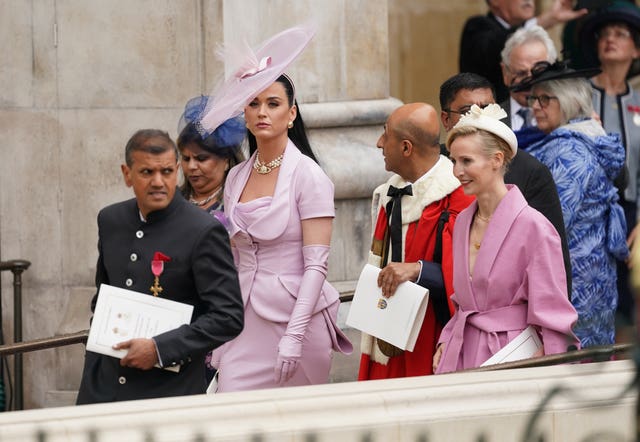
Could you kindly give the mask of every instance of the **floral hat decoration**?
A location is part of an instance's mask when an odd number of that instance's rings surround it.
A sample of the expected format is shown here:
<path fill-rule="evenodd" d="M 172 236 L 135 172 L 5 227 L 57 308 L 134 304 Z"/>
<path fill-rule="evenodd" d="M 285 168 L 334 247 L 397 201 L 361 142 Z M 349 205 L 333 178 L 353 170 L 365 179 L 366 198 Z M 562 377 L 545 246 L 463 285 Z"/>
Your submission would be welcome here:
<path fill-rule="evenodd" d="M 223 122 L 242 113 L 245 106 L 249 104 L 252 99 L 272 84 L 302 52 L 315 34 L 315 27 L 310 24 L 296 26 L 285 30 L 270 38 L 253 51 L 246 42 L 241 48 L 228 48 L 218 53 L 227 66 L 232 66 L 233 72 L 207 100 L 195 120 L 195 124 L 198 130 L 204 138 L 217 129 Z"/>
<path fill-rule="evenodd" d="M 240 149 L 246 133 L 245 119 L 240 115 L 230 117 L 209 133 L 202 134 L 198 128 L 198 120 L 205 109 L 209 100 L 209 96 L 199 96 L 193 98 L 188 101 L 178 123 L 178 128 L 179 142 L 183 137 L 188 140 L 198 139 L 198 144 L 208 151 L 221 157 L 233 157 Z"/>
<path fill-rule="evenodd" d="M 509 145 L 515 157 L 517 151 L 518 143 L 515 133 L 504 123 L 500 120 L 507 117 L 507 113 L 498 104 L 492 103 L 483 108 L 475 104 L 471 106 L 470 111 L 463 115 L 450 133 L 447 139 L 447 147 L 450 147 L 450 140 L 455 129 L 462 127 L 473 127 L 485 130 L 497 136 L 505 141 Z"/>

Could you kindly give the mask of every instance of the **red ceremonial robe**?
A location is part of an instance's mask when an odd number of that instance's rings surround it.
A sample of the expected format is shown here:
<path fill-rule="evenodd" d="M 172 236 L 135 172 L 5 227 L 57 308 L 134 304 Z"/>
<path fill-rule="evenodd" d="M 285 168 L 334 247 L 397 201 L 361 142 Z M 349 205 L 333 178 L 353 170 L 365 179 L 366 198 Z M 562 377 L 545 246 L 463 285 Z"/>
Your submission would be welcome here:
<path fill-rule="evenodd" d="M 445 223 L 442 235 L 442 273 L 450 314 L 455 310 L 449 298 L 453 292 L 453 273 L 452 240 L 454 223 L 457 215 L 473 201 L 473 197 L 465 195 L 458 180 L 454 177 L 452 163 L 446 157 L 441 157 L 437 164 L 426 174 L 413 184 L 413 196 L 402 196 L 403 246 L 403 262 L 433 261 L 438 221 L 442 212 L 448 207 L 449 221 Z M 405 351 L 400 356 L 386 357 L 378 347 L 376 339 L 363 333 L 361 349 L 362 353 L 358 380 L 365 380 L 415 376 L 432 374 L 432 359 L 443 324 L 438 323 L 433 307 L 433 303 L 431 299 L 413 352 Z M 369 259 L 370 263 L 380 266 L 384 245 L 384 239 L 388 224 L 385 206 L 390 197 L 386 196 L 389 185 L 402 188 L 406 183 L 399 175 L 393 175 L 388 182 L 378 187 L 374 192 L 372 209 L 377 216 L 374 226 L 373 244 Z"/>

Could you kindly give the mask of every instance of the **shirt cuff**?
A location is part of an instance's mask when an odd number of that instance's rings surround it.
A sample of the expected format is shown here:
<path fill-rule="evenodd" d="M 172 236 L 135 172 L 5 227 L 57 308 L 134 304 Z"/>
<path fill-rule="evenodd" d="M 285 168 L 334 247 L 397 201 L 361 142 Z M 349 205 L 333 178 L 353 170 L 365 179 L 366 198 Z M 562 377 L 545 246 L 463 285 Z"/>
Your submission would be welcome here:
<path fill-rule="evenodd" d="M 418 276 L 414 282 L 417 283 L 421 280 L 423 267 L 423 263 L 420 259 L 418 262 L 420 266 L 420 267 L 419 271 Z"/>
<path fill-rule="evenodd" d="M 157 356 L 158 362 L 158 364 L 160 368 L 164 368 L 164 365 L 162 361 L 158 347 L 156 342 L 154 338 L 151 338 L 152 342 L 153 341 Z"/>

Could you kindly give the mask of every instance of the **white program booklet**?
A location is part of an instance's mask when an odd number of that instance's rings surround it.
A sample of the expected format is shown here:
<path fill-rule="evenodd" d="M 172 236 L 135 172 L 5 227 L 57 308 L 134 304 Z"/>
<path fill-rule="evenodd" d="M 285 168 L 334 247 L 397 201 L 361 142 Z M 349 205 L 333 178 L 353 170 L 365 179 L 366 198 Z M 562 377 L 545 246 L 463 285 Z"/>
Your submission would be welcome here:
<path fill-rule="evenodd" d="M 531 358 L 538 350 L 542 348 L 542 343 L 534 327 L 528 326 L 526 329 L 504 347 L 483 363 L 481 366 L 485 366 L 521 360 Z"/>
<path fill-rule="evenodd" d="M 381 289 L 377 284 L 377 280 L 380 269 L 370 264 L 366 264 L 359 278 L 346 322 L 346 324 L 407 351 L 413 351 L 422 324 L 427 307 L 429 295 L 429 290 L 412 282 L 405 282 L 399 285 L 394 295 L 389 298 L 383 298 Z"/>
<path fill-rule="evenodd" d="M 114 344 L 135 338 L 149 338 L 177 328 L 184 324 L 190 324 L 194 306 L 108 285 L 101 284 L 86 347 L 90 351 L 118 358 L 124 357 L 127 353 L 127 349 L 119 350 L 112 349 Z M 178 371 L 179 367 L 164 367 L 173 371 Z"/>

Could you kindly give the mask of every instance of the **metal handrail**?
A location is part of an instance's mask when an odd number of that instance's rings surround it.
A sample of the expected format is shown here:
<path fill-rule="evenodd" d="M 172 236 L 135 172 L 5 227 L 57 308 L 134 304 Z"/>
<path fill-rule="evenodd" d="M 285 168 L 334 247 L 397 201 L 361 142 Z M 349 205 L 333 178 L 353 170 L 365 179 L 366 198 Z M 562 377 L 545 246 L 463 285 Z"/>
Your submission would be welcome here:
<path fill-rule="evenodd" d="M 14 342 L 22 342 L 22 281 L 21 277 L 22 273 L 30 267 L 31 263 L 29 261 L 17 259 L 19 260 L 0 261 L 0 271 L 11 271 L 13 275 L 14 307 Z M 14 390 L 15 404 L 15 410 L 23 410 L 23 362 L 21 353 L 16 353 L 14 357 L 14 378 L 15 386 Z M 0 329 L 2 325 L 1 309 L 0 311 Z"/>
<path fill-rule="evenodd" d="M 598 362 L 610 360 L 612 357 L 621 355 L 630 356 L 631 351 L 635 348 L 635 344 L 629 343 L 608 345 L 590 347 L 585 349 L 569 351 L 570 352 L 547 355 L 523 360 L 492 365 L 463 370 L 465 372 L 477 372 L 501 370 L 517 368 L 526 368 L 548 366 L 575 362 L 588 361 Z"/>
<path fill-rule="evenodd" d="M 0 345 L 0 356 L 24 353 L 46 349 L 54 348 L 81 343 L 86 343 L 89 331 L 87 330 L 45 338 L 38 339 L 11 344 Z"/>
<path fill-rule="evenodd" d="M 538 367 L 584 361 L 605 361 L 617 356 L 629 356 L 636 344 L 626 343 L 593 347 L 556 354 L 549 355 L 517 361 L 463 370 L 463 372 L 478 372 L 511 369 Z M 0 346 L 0 356 L 23 353 L 76 344 L 86 343 L 89 331 L 84 330 L 78 332 L 51 337 Z"/>

